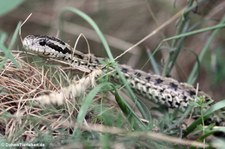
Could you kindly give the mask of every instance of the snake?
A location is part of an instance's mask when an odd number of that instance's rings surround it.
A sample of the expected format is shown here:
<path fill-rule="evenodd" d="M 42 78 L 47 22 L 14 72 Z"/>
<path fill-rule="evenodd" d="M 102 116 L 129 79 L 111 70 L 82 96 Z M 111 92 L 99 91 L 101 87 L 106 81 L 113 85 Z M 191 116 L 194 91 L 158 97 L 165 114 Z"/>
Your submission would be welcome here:
<path fill-rule="evenodd" d="M 204 92 L 196 88 L 189 84 L 175 80 L 175 79 L 145 72 L 141 70 L 135 69 L 127 65 L 123 64 L 124 65 L 118 65 L 119 68 L 135 93 L 157 104 L 164 105 L 169 108 L 185 110 L 189 106 L 190 102 L 196 102 L 197 97 L 203 97 L 206 103 L 212 101 L 212 98 Z M 113 67 L 104 67 L 102 62 L 107 60 L 107 58 L 97 57 L 91 54 L 85 54 L 73 48 L 68 44 L 58 38 L 44 35 L 28 35 L 23 39 L 22 44 L 25 50 L 30 51 L 37 54 L 45 57 L 52 58 L 63 61 L 70 64 L 73 68 L 85 71 L 89 73 L 97 69 L 101 69 L 105 73 L 109 72 L 116 69 Z M 114 74 L 109 76 L 113 78 L 111 79 L 120 84 L 118 73 Z"/>

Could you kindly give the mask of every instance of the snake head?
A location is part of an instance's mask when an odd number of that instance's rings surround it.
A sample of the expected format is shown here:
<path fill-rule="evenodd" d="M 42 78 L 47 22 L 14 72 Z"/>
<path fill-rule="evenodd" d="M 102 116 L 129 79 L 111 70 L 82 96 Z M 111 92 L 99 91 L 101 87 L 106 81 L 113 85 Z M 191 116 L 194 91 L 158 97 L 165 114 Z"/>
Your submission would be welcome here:
<path fill-rule="evenodd" d="M 50 57 L 57 57 L 61 58 L 70 56 L 71 52 L 71 51 L 68 45 L 62 41 L 54 37 L 45 36 L 35 35 L 29 35 L 25 37 L 22 43 L 25 50 L 32 52 L 34 52 L 40 55 Z"/>

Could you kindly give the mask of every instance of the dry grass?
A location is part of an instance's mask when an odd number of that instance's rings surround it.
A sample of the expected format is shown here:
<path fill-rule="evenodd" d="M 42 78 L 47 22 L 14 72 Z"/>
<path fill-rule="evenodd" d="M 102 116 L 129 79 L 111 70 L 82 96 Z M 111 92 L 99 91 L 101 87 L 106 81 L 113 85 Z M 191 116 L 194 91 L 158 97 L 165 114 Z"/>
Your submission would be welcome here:
<path fill-rule="evenodd" d="M 71 81 L 70 85 L 66 87 L 62 87 L 62 84 L 67 84 L 69 76 L 62 78 L 64 71 L 60 68 L 54 67 L 55 71 L 50 70 L 45 67 L 32 66 L 29 61 L 30 57 L 21 52 L 14 52 L 18 54 L 13 54 L 20 67 L 18 69 L 10 60 L 5 63 L 0 76 L 1 92 L 0 96 L 1 102 L 1 107 L 0 111 L 1 115 L 0 122 L 0 132 L 4 139 L 11 143 L 22 142 L 42 143 L 48 146 L 60 146 L 71 141 L 74 142 L 72 135 L 78 131 L 97 131 L 91 128 L 91 130 L 87 130 L 88 127 L 93 124 L 98 124 L 102 123 L 100 111 L 103 112 L 97 107 L 104 107 L 106 111 L 105 112 L 109 111 L 113 115 L 112 118 L 118 116 L 116 113 L 120 111 L 111 100 L 104 102 L 101 96 L 97 95 L 94 100 L 93 104 L 89 106 L 82 123 L 78 123 L 79 117 L 79 113 L 82 113 L 81 108 L 84 103 L 81 99 L 87 94 L 89 90 L 95 86 L 95 78 L 101 74 L 101 71 L 94 71 L 90 74 L 81 78 L 77 81 Z M 58 83 L 53 75 L 57 76 L 58 72 L 60 77 Z M 81 142 L 77 143 L 78 146 L 84 144 Z M 113 133 L 114 129 L 110 129 L 111 133 Z M 44 71 L 45 68 L 49 71 Z"/>
<path fill-rule="evenodd" d="M 12 99 L 28 98 L 35 95 L 35 94 L 46 93 L 46 89 L 53 90 L 57 89 L 55 85 L 47 78 L 45 74 L 33 66 L 31 64 L 27 63 L 21 59 L 20 54 L 15 55 L 15 57 L 19 63 L 21 68 L 16 68 L 12 62 L 11 61 L 7 61 L 4 66 L 4 69 L 1 70 L 1 84 L 4 89 L 3 91 L 6 93 L 10 93 L 12 94 L 1 95 L 1 97 L 9 101 L 14 100 Z"/>
<path fill-rule="evenodd" d="M 1 124 L 1 133 L 6 136 L 10 140 L 14 142 L 22 137 L 26 140 L 32 140 L 36 134 L 34 132 L 35 124 L 27 125 L 25 124 L 29 123 L 26 118 L 32 116 L 39 117 L 43 111 L 43 107 L 39 105 L 24 99 L 26 99 L 37 96 L 41 94 L 45 94 L 50 92 L 47 90 L 56 90 L 58 89 L 41 71 L 27 63 L 21 59 L 21 55 L 19 53 L 15 55 L 16 60 L 20 63 L 20 68 L 17 68 L 9 61 L 6 62 L 0 76 L 1 92 L 0 99 L 1 97 L 1 113 L 2 117 Z M 17 129 L 23 128 L 23 126 L 29 126 L 23 134 L 18 134 L 18 136 L 15 135 L 15 132 L 20 132 Z M 46 129 L 44 123 L 40 121 L 36 123 L 39 125 L 40 130 Z M 46 118 L 55 117 L 61 118 L 60 114 L 46 116 Z"/>
<path fill-rule="evenodd" d="M 14 55 L 16 59 L 20 66 L 21 67 L 17 68 L 13 65 L 11 61 L 7 61 L 2 69 L 0 77 L 1 91 L 0 97 L 1 101 L 1 125 L 0 123 L 1 130 L 1 134 L 5 136 L 9 140 L 13 142 L 20 140 L 21 141 L 30 141 L 34 140 L 37 136 L 37 130 L 41 131 L 44 135 L 49 133 L 48 127 L 50 127 L 54 137 L 61 134 L 56 130 L 63 127 L 58 122 L 65 123 L 71 121 L 77 113 L 76 102 L 72 103 L 70 99 L 75 99 L 76 94 L 82 95 L 81 94 L 82 91 L 83 93 L 88 89 L 89 85 L 94 85 L 94 80 L 87 77 L 87 88 L 85 89 L 83 85 L 83 90 L 79 91 L 76 88 L 76 86 L 81 87 L 77 82 L 73 83 L 75 84 L 72 88 L 72 85 L 67 88 L 62 88 L 58 85 L 55 84 L 47 78 L 49 72 L 45 72 L 40 69 L 34 67 L 22 59 L 21 53 L 19 53 Z M 60 105 L 64 107 L 57 110 L 54 106 L 52 107 L 44 106 L 45 104 L 49 104 L 51 103 Z M 64 127 L 64 129 L 68 129 L 69 134 L 69 127 Z M 63 97 L 59 96 L 63 93 Z M 85 80 L 81 82 L 83 84 Z M 69 87 L 71 89 L 69 92 Z M 57 98 L 61 97 L 61 99 Z M 21 130 L 23 130 L 21 134 Z M 76 93 L 73 92 L 77 91 Z"/>
<path fill-rule="evenodd" d="M 77 145 L 77 148 L 81 148 L 88 144 L 93 147 L 99 147 L 110 146 L 116 148 L 132 148 L 136 147 L 167 148 L 174 148 L 178 144 L 189 145 L 193 143 L 186 144 L 178 136 L 183 132 L 178 132 L 179 127 L 175 127 L 176 131 L 169 132 L 165 132 L 164 126 L 169 126 L 172 122 L 174 117 L 164 109 L 156 109 L 156 112 L 166 112 L 160 115 L 161 117 L 152 121 L 148 120 L 144 120 L 144 128 L 141 124 L 135 128 L 122 108 L 106 94 L 97 94 L 94 99 L 86 111 L 82 107 L 85 102 L 81 100 L 86 96 L 76 97 L 70 96 L 71 92 L 66 93 L 67 97 L 62 100 L 55 100 L 63 92 L 75 89 L 70 87 L 70 83 L 75 73 L 69 70 L 65 70 L 60 67 L 53 67 L 49 64 L 29 56 L 17 51 L 13 54 L 20 67 L 15 67 L 9 59 L 4 65 L 0 72 L 0 87 L 1 91 L 0 96 L 1 101 L 0 104 L 0 133 L 7 142 L 40 142 L 50 146 L 58 146 L 65 145 L 64 148 L 72 148 L 73 145 Z M 185 18 L 180 14 L 180 19 L 173 22 L 149 38 L 144 38 L 156 30 L 164 23 L 171 20 L 175 13 L 187 6 L 188 1 L 154 1 L 116 0 L 100 1 L 96 0 L 88 1 L 77 1 L 71 0 L 63 1 L 49 0 L 50 1 L 41 0 L 34 3 L 27 1 L 19 7 L 1 18 L 0 27 L 3 30 L 10 36 L 19 20 L 24 20 L 31 11 L 33 15 L 23 27 L 23 36 L 30 34 L 43 34 L 55 36 L 58 29 L 57 16 L 64 6 L 72 6 L 77 7 L 91 16 L 106 35 L 115 57 L 131 47 L 136 46 L 141 39 L 141 44 L 135 48 L 118 60 L 123 63 L 149 71 L 151 64 L 144 65 L 149 58 L 145 52 L 150 49 L 152 53 L 162 40 L 172 36 L 178 36 L 183 33 L 177 33 L 178 29 L 178 21 L 188 21 L 189 26 L 182 29 L 187 29 L 184 33 L 214 25 L 221 21 L 224 15 L 223 10 L 225 3 L 221 0 L 206 0 L 202 3 Z M 224 97 L 224 54 L 223 50 L 224 37 L 221 31 L 208 48 L 205 58 L 201 63 L 202 64 L 201 75 L 198 79 L 201 89 L 212 95 L 215 99 L 220 99 Z M 200 34 L 186 37 L 184 41 L 179 45 L 181 49 L 175 66 L 171 72 L 171 75 L 178 80 L 186 81 L 196 59 L 195 55 L 191 52 L 198 54 L 206 44 L 209 37 L 213 31 L 208 31 Z M 83 20 L 76 16 L 69 14 L 65 17 L 65 26 L 62 30 L 66 35 L 62 39 L 72 45 L 76 36 L 83 33 L 90 43 L 91 53 L 100 56 L 106 57 L 102 48 L 96 35 Z M 161 73 L 171 50 L 179 46 L 172 46 L 174 41 L 169 41 L 160 46 L 160 50 L 153 56 Z M 77 46 L 78 50 L 83 50 L 87 49 L 86 43 L 81 40 Z M 163 134 L 148 133 L 156 126 Z M 45 100 L 46 103 L 54 103 L 47 105 L 42 104 L 36 100 Z M 166 137 L 166 133 L 177 137 L 174 138 Z M 0 60 L 2 63 L 6 60 L 2 54 Z M 86 116 L 82 119 L 78 119 L 80 115 Z M 125 133 L 128 131 L 133 131 L 133 134 Z M 21 44 L 18 41 L 16 48 Z M 202 131 L 200 127 L 196 132 Z M 83 93 L 88 95 L 88 91 Z M 199 145 L 203 147 L 204 143 Z M 88 79 L 89 76 L 84 76 Z"/>

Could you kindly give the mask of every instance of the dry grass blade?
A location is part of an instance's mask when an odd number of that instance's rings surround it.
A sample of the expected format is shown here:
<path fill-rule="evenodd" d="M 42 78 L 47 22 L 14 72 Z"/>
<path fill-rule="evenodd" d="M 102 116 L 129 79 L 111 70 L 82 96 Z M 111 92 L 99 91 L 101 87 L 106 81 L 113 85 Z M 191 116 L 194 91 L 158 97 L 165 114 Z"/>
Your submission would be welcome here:
<path fill-rule="evenodd" d="M 45 95 L 30 99 L 27 100 L 35 100 L 41 103 L 42 104 L 46 105 L 47 104 L 54 104 L 61 105 L 65 103 L 64 99 L 74 99 L 74 98 L 82 95 L 83 94 L 91 87 L 93 88 L 94 87 L 96 83 L 95 81 L 96 77 L 102 74 L 102 71 L 100 70 L 95 70 L 86 77 L 80 79 L 80 80 L 73 82 L 67 87 L 62 88 L 61 90 L 57 92 L 55 91 L 51 92 L 49 95 Z"/>
<path fill-rule="evenodd" d="M 0 81 L 2 94 L 0 94 L 0 97 L 2 102 L 7 101 L 18 100 L 24 98 L 28 98 L 37 94 L 43 93 L 47 93 L 46 88 L 50 90 L 57 90 L 57 87 L 41 72 L 36 68 L 25 62 L 24 62 L 18 55 L 16 59 L 20 64 L 21 68 L 16 68 L 13 64 L 12 62 L 8 61 L 5 65 L 3 70 L 1 70 Z"/>
<path fill-rule="evenodd" d="M 45 122 L 39 118 L 44 117 L 47 119 L 58 119 L 50 124 L 52 130 L 56 131 L 52 134 L 58 136 L 60 135 L 57 129 L 59 129 L 59 125 L 55 122 L 64 120 L 63 115 L 55 109 L 47 108 L 43 106 L 43 104 L 50 103 L 64 104 L 63 108 L 58 110 L 65 112 L 63 113 L 67 115 L 67 119 L 70 119 L 75 116 L 77 112 L 76 105 L 65 99 L 72 99 L 86 92 L 89 87 L 93 87 L 95 84 L 95 79 L 97 75 L 101 74 L 101 71 L 95 71 L 88 76 L 83 78 L 78 81 L 74 81 L 72 84 L 65 88 L 59 89 L 61 88 L 56 86 L 51 80 L 47 78 L 48 72 L 44 73 L 44 71 L 36 68 L 22 60 L 23 58 L 20 53 L 15 56 L 18 63 L 20 64 L 20 68 L 15 67 L 12 62 L 8 61 L 4 64 L 4 68 L 0 71 L 0 81 L 1 89 L 0 100 L 1 98 L 0 106 L 1 120 L 0 125 L 1 129 L 0 132 L 4 137 L 13 142 L 20 140 L 21 141 L 31 141 L 35 139 L 38 135 L 36 129 L 41 131 L 44 134 L 48 134 L 49 132 L 48 128 Z M 75 119 L 71 120 L 74 121 Z"/>

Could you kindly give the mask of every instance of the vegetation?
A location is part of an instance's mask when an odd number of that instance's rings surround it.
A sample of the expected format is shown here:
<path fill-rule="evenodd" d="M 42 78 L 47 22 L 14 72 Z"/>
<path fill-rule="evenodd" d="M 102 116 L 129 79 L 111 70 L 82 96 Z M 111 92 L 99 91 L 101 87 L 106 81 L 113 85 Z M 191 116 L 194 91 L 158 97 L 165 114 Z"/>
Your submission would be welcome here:
<path fill-rule="evenodd" d="M 221 136 L 225 131 L 224 127 L 217 127 L 213 124 L 204 123 L 207 118 L 225 107 L 224 93 L 224 77 L 225 73 L 223 44 L 224 36 L 225 17 L 223 13 L 225 2 L 217 0 L 213 2 L 209 0 L 189 0 L 184 2 L 142 1 L 129 0 L 125 1 L 117 0 L 113 1 L 91 1 L 87 2 L 73 1 L 42 0 L 34 2 L 19 0 L 13 2 L 2 0 L 0 7 L 0 48 L 1 52 L 0 59 L 0 113 L 0 141 L 1 148 L 24 146 L 25 148 L 37 146 L 47 148 L 158 148 L 222 148 L 225 142 L 220 138 L 212 139 L 214 135 Z M 109 64 L 114 65 L 125 85 L 122 87 L 109 81 L 109 77 L 107 74 L 93 82 L 84 90 L 82 86 L 81 78 L 89 79 L 92 75 L 82 73 L 52 60 L 47 60 L 34 54 L 26 52 L 22 49 L 20 35 L 22 39 L 27 34 L 55 34 L 58 30 L 58 36 L 72 45 L 75 37 L 82 33 L 82 38 L 78 38 L 75 45 L 77 50 L 90 51 L 96 55 L 109 58 Z M 195 97 L 199 102 L 194 103 L 184 112 L 177 110 L 172 110 L 162 106 L 154 104 L 135 95 L 123 75 L 117 67 L 117 61 L 148 71 L 151 66 L 157 75 L 172 76 L 178 80 L 194 85 L 198 82 L 201 89 L 209 93 L 217 103 L 206 103 L 202 97 Z M 194 119 L 195 114 L 192 108 L 199 109 L 201 114 L 199 118 Z M 74 85 L 81 91 L 75 93 L 70 85 Z M 20 20 L 25 20 L 29 14 L 27 10 L 33 13 L 23 24 Z M 64 93 L 70 88 L 71 92 Z M 57 98 L 64 94 L 63 98 Z"/>

